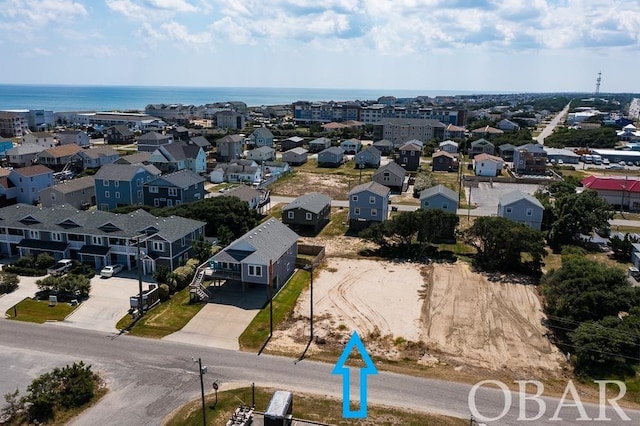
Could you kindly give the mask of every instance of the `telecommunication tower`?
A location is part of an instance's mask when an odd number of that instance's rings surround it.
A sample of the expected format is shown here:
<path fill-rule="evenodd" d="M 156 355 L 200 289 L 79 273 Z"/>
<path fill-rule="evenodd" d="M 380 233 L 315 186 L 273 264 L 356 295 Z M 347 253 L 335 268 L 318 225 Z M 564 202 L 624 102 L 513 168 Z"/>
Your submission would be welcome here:
<path fill-rule="evenodd" d="M 598 97 L 600 92 L 601 76 L 601 72 L 599 72 L 596 81 L 596 86 L 595 95 L 596 99 Z"/>

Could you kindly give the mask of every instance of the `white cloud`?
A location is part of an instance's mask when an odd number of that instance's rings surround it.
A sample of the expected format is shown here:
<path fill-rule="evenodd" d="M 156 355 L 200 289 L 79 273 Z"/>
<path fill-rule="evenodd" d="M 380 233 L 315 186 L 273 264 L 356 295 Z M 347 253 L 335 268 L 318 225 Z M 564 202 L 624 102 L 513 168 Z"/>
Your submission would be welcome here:
<path fill-rule="evenodd" d="M 41 56 L 51 56 L 52 54 L 53 53 L 49 50 L 44 49 L 36 47 L 33 49 L 33 53 L 36 55 Z"/>
<path fill-rule="evenodd" d="M 28 26 L 41 27 L 50 23 L 65 22 L 78 17 L 88 16 L 88 12 L 82 3 L 71 0 L 6 0 L 0 2 L 0 15 L 7 17 L 16 23 L 22 23 Z"/>
<path fill-rule="evenodd" d="M 142 34 L 152 41 L 156 40 L 167 41 L 171 41 L 193 45 L 197 45 L 210 43 L 212 38 L 210 33 L 204 32 L 196 34 L 190 33 L 186 27 L 174 21 L 173 21 L 163 23 L 158 26 L 154 26 L 148 23 L 144 23 L 141 33 Z"/>
<path fill-rule="evenodd" d="M 184 0 L 146 0 L 146 3 L 155 8 L 172 11 L 179 12 L 195 12 L 198 10 L 195 6 Z"/>
<path fill-rule="evenodd" d="M 114 11 L 122 14 L 128 18 L 133 19 L 145 19 L 146 14 L 144 8 L 130 0 L 106 0 L 106 5 Z"/>

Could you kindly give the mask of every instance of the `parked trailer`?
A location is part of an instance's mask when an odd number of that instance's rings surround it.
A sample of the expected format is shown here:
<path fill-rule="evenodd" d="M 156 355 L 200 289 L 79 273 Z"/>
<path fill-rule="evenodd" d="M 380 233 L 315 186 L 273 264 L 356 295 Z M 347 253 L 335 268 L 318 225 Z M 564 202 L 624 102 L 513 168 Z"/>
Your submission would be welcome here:
<path fill-rule="evenodd" d="M 275 391 L 264 414 L 264 426 L 287 426 L 292 424 L 292 408 L 293 396 L 291 392 L 283 391 Z"/>

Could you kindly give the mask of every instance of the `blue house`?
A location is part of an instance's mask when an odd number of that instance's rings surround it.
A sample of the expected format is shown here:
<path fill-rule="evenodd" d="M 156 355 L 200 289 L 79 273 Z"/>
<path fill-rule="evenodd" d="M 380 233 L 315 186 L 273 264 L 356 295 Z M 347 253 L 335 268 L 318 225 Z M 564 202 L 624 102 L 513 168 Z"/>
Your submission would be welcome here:
<path fill-rule="evenodd" d="M 18 203 L 33 204 L 39 200 L 39 195 L 40 191 L 54 185 L 53 172 L 54 171 L 43 165 L 35 165 L 25 167 L 12 169 L 7 179 L 15 185 L 16 200 Z"/>
<path fill-rule="evenodd" d="M 516 222 L 524 224 L 536 230 L 540 230 L 544 210 L 543 206 L 538 199 L 531 195 L 515 190 L 499 198 L 497 216 L 507 218 Z"/>
<path fill-rule="evenodd" d="M 389 202 L 390 189 L 376 182 L 370 182 L 354 187 L 349 193 L 349 226 L 354 229 L 362 229 L 367 227 L 374 222 L 381 222 L 387 219 Z"/>
<path fill-rule="evenodd" d="M 257 148 L 265 146 L 269 147 L 273 147 L 273 134 L 268 128 L 264 127 L 260 127 L 253 132 L 249 137 L 247 143 L 250 146 Z"/>
<path fill-rule="evenodd" d="M 346 154 L 357 154 L 362 148 L 362 144 L 360 140 L 356 139 L 349 139 L 340 143 L 340 148 L 342 148 Z"/>
<path fill-rule="evenodd" d="M 193 202 L 203 199 L 206 193 L 204 186 L 206 179 L 186 169 L 177 172 L 161 176 L 148 182 L 143 185 L 143 190 L 144 204 L 149 206 L 158 207 L 173 206 Z"/>
<path fill-rule="evenodd" d="M 440 184 L 426 189 L 421 192 L 419 197 L 420 201 L 420 207 L 427 210 L 439 209 L 451 213 L 456 213 L 458 206 L 458 194 L 452 190 Z"/>
<path fill-rule="evenodd" d="M 110 164 L 102 166 L 95 176 L 96 204 L 99 210 L 108 211 L 120 206 L 137 205 L 142 205 L 144 202 L 143 185 L 148 182 L 160 176 L 161 172 L 153 165 L 149 165 L 135 164 L 131 165 L 117 164 Z"/>
<path fill-rule="evenodd" d="M 284 285 L 295 271 L 295 263 L 298 251 L 298 235 L 293 231 L 276 219 L 272 219 L 254 228 L 236 240 L 209 260 L 210 267 L 213 271 L 213 280 L 230 280 L 242 282 L 244 290 L 249 283 L 266 287 L 271 283 L 277 289 Z"/>

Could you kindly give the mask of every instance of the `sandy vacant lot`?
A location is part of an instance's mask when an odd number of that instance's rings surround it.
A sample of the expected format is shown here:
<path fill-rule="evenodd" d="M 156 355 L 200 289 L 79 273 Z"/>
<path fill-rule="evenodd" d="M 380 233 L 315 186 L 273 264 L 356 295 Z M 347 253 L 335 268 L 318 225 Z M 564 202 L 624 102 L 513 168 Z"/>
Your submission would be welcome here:
<path fill-rule="evenodd" d="M 455 264 L 434 264 L 428 279 L 428 292 L 422 315 L 422 339 L 431 347 L 435 346 L 459 361 L 487 368 L 517 368 L 521 367 L 555 369 L 562 360 L 557 350 L 544 335 L 547 330 L 541 325 L 542 311 L 534 286 L 502 282 L 491 282 L 483 275 L 472 272 L 468 264 L 459 262 Z"/>
<path fill-rule="evenodd" d="M 544 336 L 546 330 L 541 326 L 542 310 L 534 286 L 511 283 L 489 281 L 485 276 L 471 271 L 466 263 L 424 265 L 420 264 L 353 259 L 328 258 L 326 266 L 320 270 L 314 281 L 314 301 L 315 335 L 326 339 L 327 345 L 344 343 L 354 329 L 362 336 L 368 338 L 368 349 L 373 353 L 391 358 L 405 357 L 400 341 L 423 342 L 420 362 L 431 364 L 446 361 L 452 363 L 494 369 L 508 368 L 513 370 L 534 368 L 548 370 L 557 370 L 563 358 Z M 309 290 L 300 296 L 291 320 L 278 330 L 270 344 L 270 349 L 302 352 L 309 335 Z M 312 354 L 320 345 L 312 345 L 310 349 Z"/>

